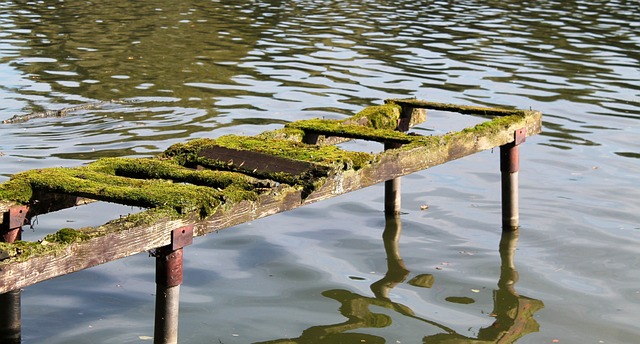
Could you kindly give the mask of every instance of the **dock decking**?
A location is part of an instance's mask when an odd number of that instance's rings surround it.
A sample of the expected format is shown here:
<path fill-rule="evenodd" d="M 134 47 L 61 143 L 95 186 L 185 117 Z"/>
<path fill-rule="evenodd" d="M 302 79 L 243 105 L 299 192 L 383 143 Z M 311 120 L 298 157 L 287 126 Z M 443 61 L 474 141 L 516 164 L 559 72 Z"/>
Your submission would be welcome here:
<path fill-rule="evenodd" d="M 167 299 L 158 298 L 156 312 L 171 313 L 169 304 L 177 300 L 177 288 L 182 281 L 182 248 L 190 244 L 195 237 L 387 181 L 385 212 L 398 212 L 399 205 L 399 177 L 422 170 L 481 151 L 500 147 L 503 197 L 503 229 L 508 230 L 518 228 L 517 190 L 518 146 L 527 137 L 541 132 L 541 112 L 527 110 L 513 110 L 445 104 L 411 99 L 389 99 L 382 105 L 369 107 L 345 120 L 314 119 L 289 123 L 284 128 L 252 136 L 229 135 L 214 139 L 198 139 L 169 147 L 165 152 L 154 158 L 105 158 L 77 168 L 49 168 L 18 173 L 0 186 L 0 210 L 3 214 L 0 230 L 0 293 L 8 293 L 45 280 L 146 251 L 157 251 L 158 295 L 164 294 Z M 93 228 L 63 229 L 36 242 L 19 241 L 21 228 L 37 215 L 94 201 L 102 201 L 142 207 L 147 210 Z M 484 117 L 486 122 L 445 135 L 423 136 L 407 132 L 411 126 L 425 120 L 428 108 Z M 177 337 L 177 318 L 156 316 L 156 343 L 173 343 Z M 385 150 L 379 153 L 354 152 L 339 148 L 335 144 L 354 139 L 384 143 Z"/>

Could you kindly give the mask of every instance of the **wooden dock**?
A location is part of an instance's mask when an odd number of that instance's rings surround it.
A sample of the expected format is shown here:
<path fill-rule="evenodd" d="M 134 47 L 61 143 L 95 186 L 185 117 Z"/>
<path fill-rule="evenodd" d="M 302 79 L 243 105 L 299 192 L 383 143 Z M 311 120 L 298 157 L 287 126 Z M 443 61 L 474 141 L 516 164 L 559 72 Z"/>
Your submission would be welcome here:
<path fill-rule="evenodd" d="M 541 112 L 444 104 L 411 99 L 388 99 L 384 105 L 369 107 L 345 120 L 314 119 L 289 123 L 284 128 L 252 136 L 229 135 L 214 139 L 198 139 L 169 147 L 165 152 L 154 158 L 104 158 L 84 166 L 73 168 L 48 168 L 18 173 L 0 186 L 0 210 L 3 214 L 0 230 L 0 299 L 6 305 L 18 301 L 18 307 L 4 307 L 0 316 L 18 318 L 0 326 L 0 332 L 16 332 L 19 339 L 19 290 L 32 284 L 146 251 L 155 252 L 157 289 L 155 343 L 177 343 L 177 326 L 179 287 L 182 282 L 182 251 L 195 237 L 380 183 L 386 182 L 385 212 L 392 214 L 399 211 L 400 197 L 399 177 L 485 150 L 500 147 L 502 180 L 503 229 L 509 231 L 518 228 L 518 147 L 526 138 L 541 131 Z M 34 216 L 95 201 L 102 201 L 142 207 L 148 210 L 95 227 L 74 229 L 65 228 L 36 242 L 19 241 L 21 230 Z M 443 135 L 423 136 L 410 132 L 410 127 L 425 120 L 427 109 L 453 112 L 486 118 L 483 123 Z M 380 142 L 386 149 L 379 153 L 352 152 L 339 148 L 335 144 L 353 139 Z"/>

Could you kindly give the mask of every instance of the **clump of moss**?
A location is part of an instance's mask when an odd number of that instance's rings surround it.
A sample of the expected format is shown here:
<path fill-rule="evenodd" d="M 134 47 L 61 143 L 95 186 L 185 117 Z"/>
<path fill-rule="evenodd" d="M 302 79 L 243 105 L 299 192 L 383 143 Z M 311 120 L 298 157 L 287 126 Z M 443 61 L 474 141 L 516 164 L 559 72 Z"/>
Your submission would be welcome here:
<path fill-rule="evenodd" d="M 157 157 L 161 159 L 169 159 L 174 161 L 181 166 L 187 166 L 198 160 L 198 154 L 203 148 L 215 145 L 215 140 L 207 138 L 199 138 L 182 143 L 178 143 L 171 146 Z"/>
<path fill-rule="evenodd" d="M 71 244 L 89 239 L 91 236 L 80 231 L 75 230 L 71 228 L 63 228 L 55 233 L 46 235 L 43 239 L 37 242 L 16 241 L 15 243 L 0 243 L 0 260 L 11 259 L 18 261 L 23 261 L 33 256 L 53 252 L 62 251 Z"/>
<path fill-rule="evenodd" d="M 91 228 L 87 228 L 84 232 L 93 237 L 99 236 L 116 231 L 126 230 L 132 228 L 140 226 L 146 226 L 155 224 L 163 220 L 175 220 L 183 218 L 191 214 L 183 214 L 171 207 L 156 207 L 135 213 L 112 220 L 100 226 Z"/>
<path fill-rule="evenodd" d="M 345 124 L 357 123 L 363 125 L 376 129 L 396 130 L 401 114 L 401 106 L 393 103 L 383 105 L 375 106 L 370 106 L 364 109 L 349 119 L 345 120 Z"/>
<path fill-rule="evenodd" d="M 286 127 L 285 128 L 268 131 L 256 135 L 256 137 L 264 139 L 278 139 L 292 141 L 297 142 L 301 142 L 305 134 L 304 131 L 298 129 Z"/>
<path fill-rule="evenodd" d="M 465 133 L 480 133 L 480 132 L 484 135 L 490 136 L 503 130 L 509 127 L 523 118 L 523 115 L 517 114 L 519 115 L 513 115 L 501 117 L 494 118 L 493 120 L 483 122 L 478 124 L 473 127 L 463 129 L 462 132 Z"/>
<path fill-rule="evenodd" d="M 68 244 L 76 242 L 85 240 L 89 238 L 89 235 L 75 230 L 71 228 L 63 228 L 54 233 L 48 235 L 44 237 L 43 242 L 64 244 Z"/>
<path fill-rule="evenodd" d="M 28 178 L 31 174 L 38 173 L 43 170 L 33 170 L 18 173 L 13 175 L 8 182 L 0 184 L 0 199 L 10 201 L 14 201 L 18 203 L 27 204 L 33 195 L 33 191 Z"/>

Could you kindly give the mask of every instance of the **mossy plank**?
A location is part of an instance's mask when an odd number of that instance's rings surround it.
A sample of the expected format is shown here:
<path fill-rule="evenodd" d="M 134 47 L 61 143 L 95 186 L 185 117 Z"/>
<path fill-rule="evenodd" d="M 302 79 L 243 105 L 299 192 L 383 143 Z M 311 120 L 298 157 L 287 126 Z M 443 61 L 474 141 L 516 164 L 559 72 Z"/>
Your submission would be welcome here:
<path fill-rule="evenodd" d="M 154 224 L 140 226 L 125 230 L 111 231 L 89 239 L 64 244 L 44 243 L 39 245 L 45 246 L 50 245 L 57 245 L 47 251 L 34 253 L 26 259 L 20 259 L 20 256 L 0 262 L 0 272 L 2 276 L 0 280 L 0 293 L 31 285 L 51 278 L 63 275 L 125 257 L 169 244 L 171 230 L 184 226 L 184 220 L 160 220 Z"/>
<path fill-rule="evenodd" d="M 444 103 L 434 102 L 416 99 L 388 99 L 384 101 L 388 104 L 396 104 L 405 107 L 420 108 L 460 113 L 487 117 L 502 116 L 507 116 L 517 114 L 522 114 L 526 110 L 512 109 L 507 109 L 487 107 L 478 106 L 462 105 Z"/>
<path fill-rule="evenodd" d="M 41 243 L 35 242 L 22 246 L 20 254 L 13 253 L 0 262 L 0 293 L 25 287 L 49 279 L 167 245 L 171 243 L 171 231 L 194 224 L 194 236 L 200 236 L 253 220 L 298 207 L 303 204 L 300 191 L 290 187 L 282 186 L 269 193 L 261 195 L 256 201 L 240 201 L 227 208 L 219 207 L 216 212 L 205 219 L 201 219 L 197 214 L 180 215 L 170 210 L 132 215 L 95 228 L 82 228 L 73 233 L 66 229 L 54 235 L 62 242 L 45 240 Z M 1 244 L 0 251 L 12 247 L 16 248 L 16 244 Z"/>
<path fill-rule="evenodd" d="M 300 129 L 307 133 L 348 138 L 353 139 L 360 139 L 378 142 L 387 142 L 403 144 L 411 142 L 413 140 L 412 136 L 406 134 L 401 132 L 389 129 L 376 129 L 368 127 L 356 125 L 348 125 L 339 121 L 329 120 L 314 119 L 294 122 L 287 125 L 293 128 Z"/>

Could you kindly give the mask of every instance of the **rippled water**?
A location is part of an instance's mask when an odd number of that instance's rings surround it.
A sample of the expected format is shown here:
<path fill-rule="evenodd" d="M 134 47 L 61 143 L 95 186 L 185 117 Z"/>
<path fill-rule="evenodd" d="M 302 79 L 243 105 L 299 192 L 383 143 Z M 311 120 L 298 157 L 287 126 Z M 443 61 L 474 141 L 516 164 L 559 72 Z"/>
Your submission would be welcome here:
<path fill-rule="evenodd" d="M 442 102 L 538 109 L 544 113 L 544 131 L 521 146 L 521 231 L 514 262 L 520 277 L 512 290 L 499 282 L 500 277 L 516 277 L 501 267 L 498 156 L 486 152 L 403 178 L 402 235 L 395 251 L 383 246 L 382 188 L 377 186 L 291 212 L 256 221 L 201 238 L 186 250 L 185 281 L 182 287 L 180 337 L 183 343 L 355 343 L 395 343 L 496 341 L 497 326 L 521 325 L 519 343 L 635 343 L 640 335 L 640 204 L 640 140 L 640 7 L 637 1 L 243 1 L 64 1 L 2 1 L 0 9 L 0 118 L 114 99 L 128 102 L 68 113 L 63 117 L 0 125 L 0 156 L 2 180 L 17 172 L 32 168 L 78 165 L 103 156 L 149 156 L 185 139 L 236 133 L 252 134 L 280 127 L 286 121 L 315 117 L 340 118 L 387 98 L 414 97 Z M 23 293 L 23 337 L 27 343 L 146 342 L 153 332 L 154 259 L 141 255 L 28 287 Z M 39 217 L 34 231 L 24 232 L 27 238 L 37 238 L 61 227 L 95 225 L 133 209 L 99 204 Z M 458 117 L 434 112 L 422 129 L 437 132 L 461 125 Z M 402 266 L 390 264 L 394 255 L 402 257 Z"/>

